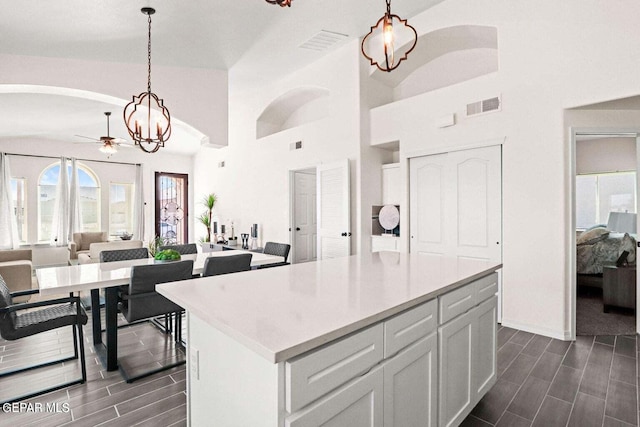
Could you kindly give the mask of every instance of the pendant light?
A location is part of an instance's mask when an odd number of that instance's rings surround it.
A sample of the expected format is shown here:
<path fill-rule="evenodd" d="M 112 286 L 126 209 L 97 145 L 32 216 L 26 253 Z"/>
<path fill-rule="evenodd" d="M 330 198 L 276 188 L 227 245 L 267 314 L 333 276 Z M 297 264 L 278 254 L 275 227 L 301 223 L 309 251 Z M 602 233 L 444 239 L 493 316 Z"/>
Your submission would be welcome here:
<path fill-rule="evenodd" d="M 364 38 L 361 45 L 362 54 L 370 61 L 370 64 L 375 66 L 382 71 L 389 72 L 397 68 L 403 60 L 407 59 L 408 54 L 414 49 L 417 41 L 417 34 L 416 29 L 398 16 L 391 13 L 391 0 L 386 0 L 386 14 L 378 20 L 376 25 L 372 26 L 368 34 Z"/>
<path fill-rule="evenodd" d="M 144 7 L 140 11 L 148 17 L 148 82 L 147 91 L 143 92 L 136 96 L 133 96 L 133 100 L 124 108 L 124 119 L 128 132 L 135 144 L 148 153 L 153 153 L 158 151 L 170 137 L 171 133 L 171 124 L 169 111 L 164 105 L 163 100 L 151 91 L 151 15 L 155 13 L 155 9 L 148 7 Z"/>
<path fill-rule="evenodd" d="M 282 7 L 291 7 L 291 2 L 294 0 L 266 0 L 268 3 L 273 4 L 277 4 Z"/>

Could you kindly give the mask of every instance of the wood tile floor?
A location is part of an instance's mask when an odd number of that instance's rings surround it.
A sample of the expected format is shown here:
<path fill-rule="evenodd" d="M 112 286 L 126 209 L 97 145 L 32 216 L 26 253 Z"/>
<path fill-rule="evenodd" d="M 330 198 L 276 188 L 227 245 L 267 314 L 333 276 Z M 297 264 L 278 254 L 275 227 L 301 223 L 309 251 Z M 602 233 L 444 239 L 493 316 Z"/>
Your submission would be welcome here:
<path fill-rule="evenodd" d="M 7 412 L 0 406 L 0 426 L 123 426 L 186 426 L 186 371 L 184 365 L 128 384 L 124 382 L 119 371 L 107 372 L 98 360 L 91 342 L 91 321 L 84 327 L 88 382 L 30 399 L 26 403 L 32 403 L 35 411 Z M 146 321 L 126 328 L 119 329 L 119 355 L 129 366 L 145 370 L 174 359 L 177 353 L 170 336 L 166 335 Z M 51 360 L 73 354 L 72 329 L 68 327 L 15 341 L 0 340 L 0 372 L 5 371 L 9 368 Z M 74 360 L 63 365 L 56 365 L 0 379 L 0 400 L 80 377 L 80 363 Z M 50 411 L 46 410 L 46 404 L 57 404 L 57 410 Z M 42 404 L 44 410 L 38 411 L 35 404 Z"/>
<path fill-rule="evenodd" d="M 577 426 L 620 427 L 638 424 L 638 344 L 635 336 L 612 336 L 580 337 L 573 344 L 499 326 L 498 337 L 498 381 L 462 424 L 466 427 L 507 426 Z M 118 372 L 106 372 L 97 359 L 90 341 L 90 323 L 85 329 L 88 382 L 31 399 L 29 403 L 58 403 L 59 412 L 4 412 L 0 407 L 0 426 L 182 426 L 186 425 L 186 371 L 184 366 L 160 373 L 127 385 Z M 17 341 L 0 341 L 0 372 L 17 365 L 46 360 L 72 352 L 72 338 L 69 327 Z M 140 366 L 172 358 L 175 353 L 170 339 L 148 322 L 119 330 L 120 356 Z M 43 368 L 38 371 L 0 379 L 0 399 L 66 378 L 79 376 L 79 363 L 75 361 L 64 365 Z"/>
<path fill-rule="evenodd" d="M 579 336 L 575 342 L 566 342 L 499 326 L 498 337 L 498 381 L 461 425 L 465 427 L 512 426 L 553 427 L 557 426 L 594 427 L 621 427 L 638 425 L 638 353 L 639 347 L 636 336 Z"/>

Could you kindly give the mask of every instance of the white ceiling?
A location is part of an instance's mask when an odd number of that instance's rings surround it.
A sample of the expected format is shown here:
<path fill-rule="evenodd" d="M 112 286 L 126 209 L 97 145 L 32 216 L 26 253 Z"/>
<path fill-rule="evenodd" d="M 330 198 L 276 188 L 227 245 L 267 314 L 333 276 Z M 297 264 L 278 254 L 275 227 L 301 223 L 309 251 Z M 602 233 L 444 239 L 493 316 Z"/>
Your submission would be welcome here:
<path fill-rule="evenodd" d="M 71 58 L 124 63 L 146 63 L 146 44 L 147 32 L 146 17 L 140 11 L 140 7 L 151 6 L 158 11 L 152 17 L 152 65 L 160 65 L 230 70 L 239 75 L 250 75 L 260 69 L 258 77 L 267 79 L 285 75 L 320 58 L 324 53 L 297 47 L 323 29 L 348 35 L 351 40 L 363 36 L 385 11 L 384 0 L 294 0 L 291 8 L 281 8 L 267 3 L 263 0 L 187 0 L 144 1 L 140 0 L 59 0 L 53 1 L 31 0 L 0 0 L 0 54 L 9 54 Z M 65 139 L 77 134 L 98 137 L 106 133 L 103 111 L 114 111 L 112 118 L 112 135 L 124 137 L 126 133 L 119 119 L 121 106 L 103 102 L 70 98 L 62 105 L 48 95 L 0 93 L 0 137 L 38 135 L 52 139 Z M 394 0 L 392 11 L 404 18 L 409 18 L 444 0 Z M 194 152 L 199 148 L 195 143 L 185 151 Z M 27 118 L 39 117 L 37 124 Z"/>

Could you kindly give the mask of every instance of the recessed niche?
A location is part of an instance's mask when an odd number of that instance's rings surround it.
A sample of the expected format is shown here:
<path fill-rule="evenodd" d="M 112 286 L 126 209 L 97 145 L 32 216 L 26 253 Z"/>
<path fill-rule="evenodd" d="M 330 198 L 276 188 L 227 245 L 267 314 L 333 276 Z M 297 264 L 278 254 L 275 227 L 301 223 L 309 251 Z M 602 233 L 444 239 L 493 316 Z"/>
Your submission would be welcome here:
<path fill-rule="evenodd" d="M 498 58 L 497 31 L 496 27 L 469 25 L 463 25 L 439 29 L 419 36 L 415 49 L 410 54 L 407 60 L 399 67 L 391 73 L 383 72 L 372 67 L 370 77 L 393 89 L 393 101 L 396 101 L 475 78 L 498 71 Z"/>
<path fill-rule="evenodd" d="M 256 137 L 259 139 L 282 131 L 321 119 L 328 116 L 329 112 L 329 99 L 330 91 L 324 88 L 314 87 L 301 87 L 289 91 L 272 101 L 263 111 L 256 121 Z"/>

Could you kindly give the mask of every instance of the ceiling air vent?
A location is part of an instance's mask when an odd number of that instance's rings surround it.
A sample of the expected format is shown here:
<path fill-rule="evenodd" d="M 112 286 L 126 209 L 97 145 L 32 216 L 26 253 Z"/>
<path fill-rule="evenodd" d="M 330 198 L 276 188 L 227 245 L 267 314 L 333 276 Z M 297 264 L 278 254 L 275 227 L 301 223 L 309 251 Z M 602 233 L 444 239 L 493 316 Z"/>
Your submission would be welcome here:
<path fill-rule="evenodd" d="M 499 96 L 468 104 L 467 103 L 466 114 L 467 116 L 471 116 L 481 114 L 492 112 L 501 111 L 501 99 Z"/>
<path fill-rule="evenodd" d="M 290 150 L 297 150 L 302 148 L 302 141 L 298 141 L 296 142 L 290 143 Z"/>
<path fill-rule="evenodd" d="M 348 35 L 325 30 L 321 30 L 321 31 L 300 45 L 299 44 L 299 48 L 317 51 L 325 51 L 331 48 L 348 39 Z"/>

